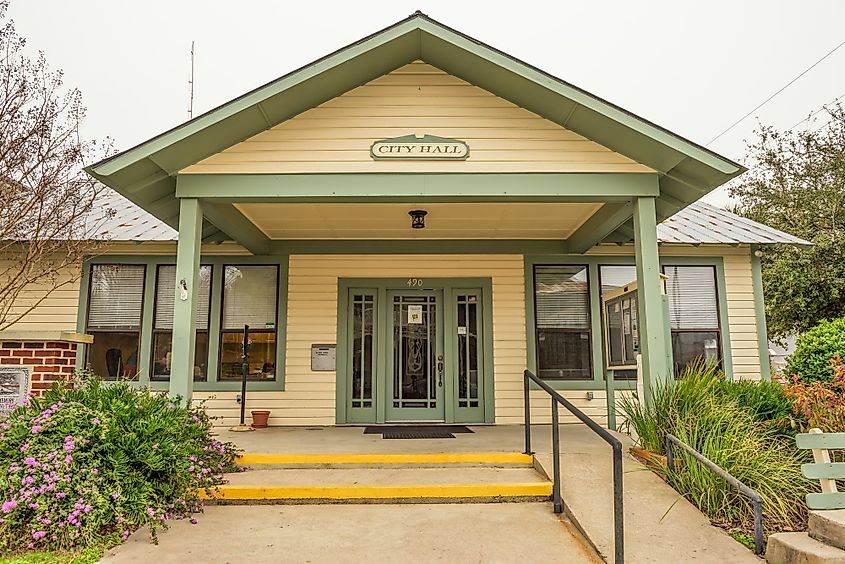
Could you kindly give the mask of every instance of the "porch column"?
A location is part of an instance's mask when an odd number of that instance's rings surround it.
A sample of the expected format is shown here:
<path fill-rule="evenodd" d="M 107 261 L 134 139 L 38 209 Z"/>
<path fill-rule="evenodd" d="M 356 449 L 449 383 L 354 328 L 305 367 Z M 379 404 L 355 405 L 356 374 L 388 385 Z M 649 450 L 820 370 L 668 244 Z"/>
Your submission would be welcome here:
<path fill-rule="evenodd" d="M 196 316 L 201 244 L 202 215 L 202 204 L 198 198 L 181 198 L 180 203 L 179 234 L 177 251 L 176 280 L 172 337 L 172 350 L 169 392 L 171 397 L 181 397 L 183 404 L 189 404 L 192 398 L 195 355 Z"/>
<path fill-rule="evenodd" d="M 640 336 L 640 351 L 642 359 L 643 379 L 643 387 L 647 398 L 657 381 L 667 381 L 671 376 L 667 353 L 668 349 L 666 336 L 668 320 L 665 315 L 661 285 L 657 233 L 657 224 L 654 197 L 637 197 L 634 203 L 634 232 L 638 298 L 638 328 Z"/>

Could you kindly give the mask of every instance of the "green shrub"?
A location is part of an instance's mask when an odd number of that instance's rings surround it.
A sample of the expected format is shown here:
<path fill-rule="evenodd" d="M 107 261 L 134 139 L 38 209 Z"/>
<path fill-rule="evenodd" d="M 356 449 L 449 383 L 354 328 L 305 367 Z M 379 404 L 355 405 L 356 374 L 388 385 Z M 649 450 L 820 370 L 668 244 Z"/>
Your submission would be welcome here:
<path fill-rule="evenodd" d="M 697 364 L 684 371 L 677 380 L 657 385 L 648 404 L 643 406 L 635 397 L 620 400 L 620 406 L 643 448 L 663 454 L 666 433 L 671 433 L 759 493 L 764 499 L 765 529 L 769 532 L 802 527 L 805 522 L 804 496 L 814 485 L 800 474 L 800 466 L 806 455 L 795 447 L 794 439 L 784 436 L 781 426 L 771 424 L 772 419 L 784 415 L 783 391 L 777 392 L 776 384 L 730 383 L 712 366 Z M 675 448 L 676 457 L 683 462 L 667 477 L 670 484 L 718 524 L 753 533 L 753 509 L 750 500 L 683 451 Z"/>
<path fill-rule="evenodd" d="M 201 509 L 200 490 L 211 491 L 222 481 L 221 473 L 232 469 L 236 453 L 233 445 L 217 441 L 211 435 L 211 423 L 202 406 L 185 409 L 162 394 L 121 382 L 102 384 L 96 377 L 78 381 L 73 388 L 56 385 L 41 398 L 32 398 L 27 405 L 16 408 L 0 424 L 0 551 L 31 550 L 66 550 L 117 542 L 141 526 L 148 526 L 155 540 L 156 531 L 171 519 L 190 518 L 192 513 Z"/>
<path fill-rule="evenodd" d="M 792 437 L 801 430 L 794 418 L 792 402 L 787 395 L 783 385 L 777 382 L 765 381 L 758 382 L 746 380 L 730 381 L 722 378 L 716 388 L 717 392 L 735 401 L 757 421 L 771 426 L 776 432 Z"/>
<path fill-rule="evenodd" d="M 787 358 L 785 371 L 787 376 L 798 375 L 804 382 L 825 381 L 832 381 L 834 373 L 831 362 L 838 356 L 845 359 L 845 317 L 829 321 L 823 321 L 797 339 L 795 352 Z"/>

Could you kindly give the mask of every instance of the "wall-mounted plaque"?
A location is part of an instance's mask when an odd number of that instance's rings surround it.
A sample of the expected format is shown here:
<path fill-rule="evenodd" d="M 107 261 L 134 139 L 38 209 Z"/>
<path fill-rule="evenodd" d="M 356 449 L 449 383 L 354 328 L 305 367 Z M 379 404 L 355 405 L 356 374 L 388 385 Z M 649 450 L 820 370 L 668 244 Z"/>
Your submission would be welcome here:
<path fill-rule="evenodd" d="M 23 403 L 27 396 L 29 387 L 29 368 L 21 366 L 0 366 L 0 413 L 7 413 Z"/>
<path fill-rule="evenodd" d="M 371 155 L 373 159 L 380 160 L 466 160 L 469 156 L 469 147 L 467 143 L 459 140 L 429 135 L 418 137 L 414 135 L 403 136 L 374 142 L 371 147 Z"/>
<path fill-rule="evenodd" d="M 312 344 L 311 349 L 311 371 L 336 371 L 336 344 Z"/>

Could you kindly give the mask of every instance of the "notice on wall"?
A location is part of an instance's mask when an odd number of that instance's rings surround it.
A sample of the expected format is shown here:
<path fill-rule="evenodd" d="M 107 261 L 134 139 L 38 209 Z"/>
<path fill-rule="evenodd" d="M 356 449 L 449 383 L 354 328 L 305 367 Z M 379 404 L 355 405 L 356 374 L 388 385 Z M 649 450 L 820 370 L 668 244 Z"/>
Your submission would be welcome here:
<path fill-rule="evenodd" d="M 311 371 L 336 371 L 336 344 L 312 344 L 311 349 Z"/>
<path fill-rule="evenodd" d="M 458 326 L 457 330 L 457 334 L 460 335 L 467 335 L 467 327 L 465 326 Z"/>
<path fill-rule="evenodd" d="M 423 324 L 423 314 L 422 305 L 408 305 L 408 324 Z"/>
<path fill-rule="evenodd" d="M 7 413 L 23 403 L 27 396 L 29 384 L 29 368 L 21 366 L 0 366 L 0 413 Z"/>

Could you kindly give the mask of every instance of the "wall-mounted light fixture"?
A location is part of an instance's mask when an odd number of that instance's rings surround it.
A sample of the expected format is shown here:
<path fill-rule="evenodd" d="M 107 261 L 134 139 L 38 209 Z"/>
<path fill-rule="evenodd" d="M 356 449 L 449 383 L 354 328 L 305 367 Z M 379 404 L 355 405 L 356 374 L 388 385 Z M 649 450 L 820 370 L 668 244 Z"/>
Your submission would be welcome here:
<path fill-rule="evenodd" d="M 425 228 L 425 217 L 428 212 L 424 210 L 413 210 L 408 212 L 408 213 L 412 220 L 411 223 L 411 227 L 414 229 L 421 229 Z"/>

